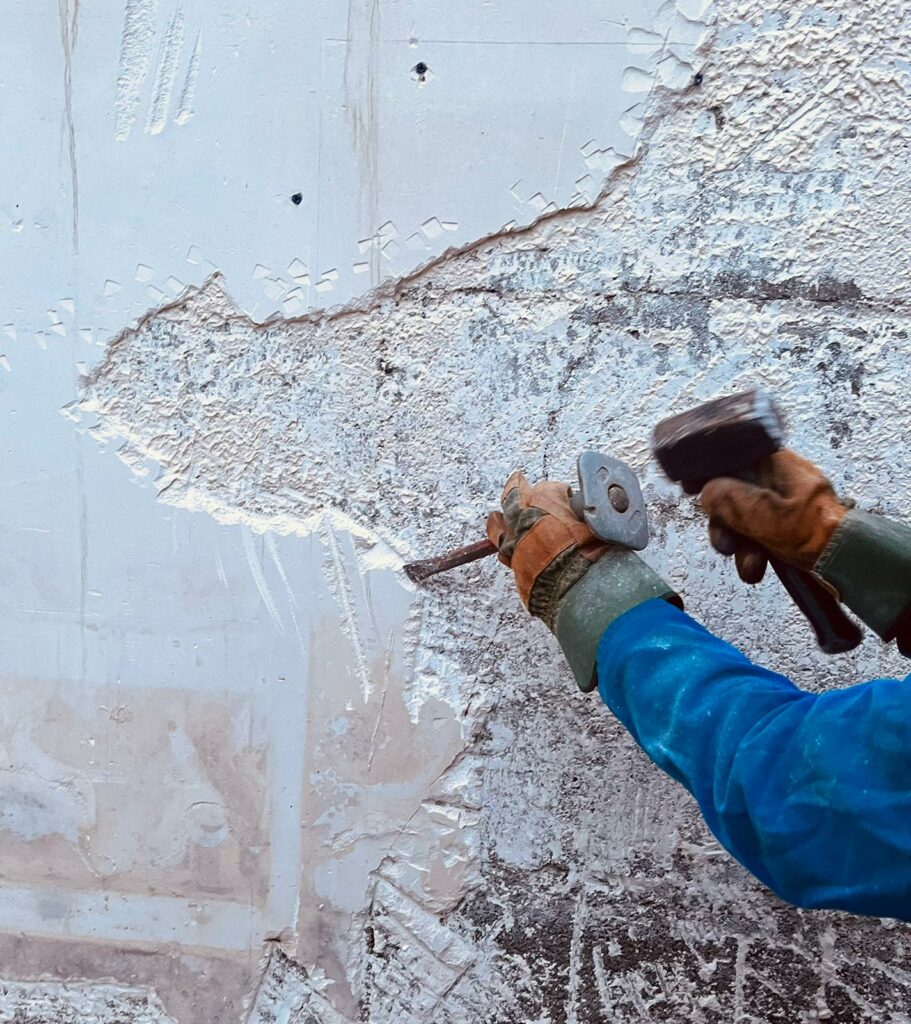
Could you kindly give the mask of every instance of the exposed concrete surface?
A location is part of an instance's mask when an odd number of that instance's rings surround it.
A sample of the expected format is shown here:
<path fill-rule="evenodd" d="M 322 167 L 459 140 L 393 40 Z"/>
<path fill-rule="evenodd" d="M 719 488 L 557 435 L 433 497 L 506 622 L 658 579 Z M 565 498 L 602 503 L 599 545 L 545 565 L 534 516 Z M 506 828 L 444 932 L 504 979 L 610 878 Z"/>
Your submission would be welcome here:
<path fill-rule="evenodd" d="M 173 1019 L 165 1014 L 159 1002 L 141 990 L 101 984 L 92 985 L 64 984 L 50 982 L 34 983 L 0 983 L 0 1014 L 4 1020 L 15 1021 L 19 1024 L 38 1024 L 45 1021 L 76 1021 L 89 1020 L 112 1024 L 125 1020 L 139 1024 L 173 1024 Z"/>
<path fill-rule="evenodd" d="M 0 775 L 4 921 L 25 934 L 2 960 L 8 977 L 93 981 L 96 1002 L 114 977 L 177 1021 L 394 1022 L 909 1021 L 906 927 L 788 909 L 755 884 L 712 841 L 683 791 L 653 770 L 597 701 L 576 694 L 551 636 L 524 617 L 500 567 L 478 564 L 416 592 L 398 571 L 402 558 L 474 539 L 509 470 L 566 477 L 581 446 L 607 447 L 641 469 L 655 529 L 647 560 L 671 579 L 706 625 L 812 689 L 900 671 L 900 660 L 873 640 L 846 658 L 824 660 L 772 581 L 749 591 L 708 551 L 698 514 L 649 464 L 646 438 L 660 416 L 751 381 L 774 388 L 788 410 L 793 440 L 863 506 L 910 516 L 907 366 L 909 327 L 908 145 L 911 140 L 911 24 L 903 4 L 678 1 L 622 38 L 649 58 L 619 81 L 649 97 L 627 161 L 596 157 L 609 183 L 594 209 L 531 209 L 532 229 L 498 231 L 504 217 L 474 225 L 471 244 L 337 309 L 258 324 L 248 282 L 272 279 L 272 257 L 248 279 L 214 259 L 226 275 L 181 295 L 108 343 L 68 413 L 82 431 L 78 472 L 56 460 L 73 422 L 59 419 L 46 449 L 14 461 L 17 482 L 66 472 L 90 530 L 73 543 L 76 607 L 43 633 L 16 607 L 9 639 L 1 733 L 16 771 Z M 165 19 L 145 116 L 136 97 L 155 5 L 128 3 L 116 108 L 117 137 L 190 129 L 202 100 L 204 47 L 178 10 Z M 380 280 L 377 110 L 384 89 L 372 59 L 386 5 L 353 5 L 360 56 L 347 66 L 359 160 L 358 217 L 376 231 L 365 279 Z M 72 401 L 72 373 L 32 346 L 10 358 L 11 378 L 30 371 L 63 404 Z M 12 988 L 36 1021 L 61 1019 L 71 985 L 42 991 Z M 52 577 L 37 587 L 21 557 L 14 577 L 44 615 L 72 594 Z M 160 113 L 177 95 L 177 39 L 190 40 L 175 129 Z M 99 559 L 107 604 L 96 610 L 85 536 Z M 29 523 L 56 533 L 45 492 L 33 496 Z M 495 5 L 502 30 L 522 17 L 507 3 Z M 322 305 L 346 295 L 323 275 Z M 80 39 L 67 7 L 67 46 Z M 587 28 L 566 15 L 579 43 Z"/>

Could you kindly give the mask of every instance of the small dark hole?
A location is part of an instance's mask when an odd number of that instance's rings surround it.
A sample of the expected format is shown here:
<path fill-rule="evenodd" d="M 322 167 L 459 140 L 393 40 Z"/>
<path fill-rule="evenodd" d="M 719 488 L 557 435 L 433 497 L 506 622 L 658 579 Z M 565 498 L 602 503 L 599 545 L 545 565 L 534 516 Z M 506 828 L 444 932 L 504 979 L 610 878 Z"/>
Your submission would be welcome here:
<path fill-rule="evenodd" d="M 697 87 L 703 83 L 703 72 L 697 72 L 693 77 L 693 85 Z"/>
<path fill-rule="evenodd" d="M 300 205 L 302 202 L 302 193 L 296 191 L 291 197 L 291 201 L 296 205 Z"/>
<path fill-rule="evenodd" d="M 414 71 L 417 75 L 422 76 L 426 75 L 428 70 L 428 66 L 423 62 L 419 62 L 414 66 Z"/>

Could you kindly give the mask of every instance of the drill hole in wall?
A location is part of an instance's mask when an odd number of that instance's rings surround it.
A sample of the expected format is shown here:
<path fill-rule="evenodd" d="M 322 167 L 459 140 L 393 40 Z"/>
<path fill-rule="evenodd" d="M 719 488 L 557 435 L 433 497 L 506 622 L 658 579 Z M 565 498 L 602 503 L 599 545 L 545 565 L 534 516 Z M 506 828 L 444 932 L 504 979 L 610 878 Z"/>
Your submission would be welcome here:
<path fill-rule="evenodd" d="M 413 77 L 420 83 L 425 83 L 430 70 L 426 62 L 420 61 L 411 69 Z"/>

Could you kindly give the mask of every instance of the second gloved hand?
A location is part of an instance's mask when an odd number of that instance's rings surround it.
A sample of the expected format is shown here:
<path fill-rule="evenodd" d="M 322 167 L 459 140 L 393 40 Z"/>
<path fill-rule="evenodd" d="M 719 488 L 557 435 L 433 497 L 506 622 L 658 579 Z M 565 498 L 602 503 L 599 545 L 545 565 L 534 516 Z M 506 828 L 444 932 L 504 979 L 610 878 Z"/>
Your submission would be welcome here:
<path fill-rule="evenodd" d="M 709 532 L 712 545 L 725 556 L 734 555 L 740 576 L 746 583 L 757 583 L 763 578 L 769 553 L 800 569 L 812 570 L 847 511 L 836 495 L 830 482 L 814 464 L 790 451 L 781 450 L 759 463 L 756 484 L 722 476 L 711 481 L 701 491 L 700 503 L 710 518 Z"/>
<path fill-rule="evenodd" d="M 674 591 L 633 552 L 601 541 L 586 524 L 575 517 L 570 504 L 570 488 L 564 483 L 546 481 L 531 485 L 520 471 L 509 477 L 501 498 L 502 510 L 489 513 L 487 524 L 488 539 L 498 548 L 500 561 L 512 569 L 520 598 L 531 614 L 541 619 L 556 634 L 582 691 L 595 688 L 595 657 L 600 638 L 607 626 L 625 611 L 651 598 L 662 597 L 681 605 Z"/>

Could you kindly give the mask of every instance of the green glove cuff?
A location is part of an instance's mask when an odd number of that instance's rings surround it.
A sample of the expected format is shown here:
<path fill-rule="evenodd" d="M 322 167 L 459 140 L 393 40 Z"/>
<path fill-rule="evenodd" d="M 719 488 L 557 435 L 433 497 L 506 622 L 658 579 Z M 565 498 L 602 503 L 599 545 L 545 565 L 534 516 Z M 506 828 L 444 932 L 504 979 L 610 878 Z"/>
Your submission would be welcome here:
<path fill-rule="evenodd" d="M 884 640 L 892 641 L 903 618 L 911 609 L 911 527 L 868 513 L 852 510 L 847 513 L 814 566 L 814 573 L 837 590 L 839 599 Z"/>
<path fill-rule="evenodd" d="M 648 600 L 658 597 L 668 600 L 682 608 L 682 601 L 672 588 L 634 553 L 622 548 L 615 548 L 603 555 L 567 592 L 557 607 L 554 631 L 570 665 L 579 687 L 585 693 L 597 688 L 596 653 L 603 631 L 624 612 Z"/>

